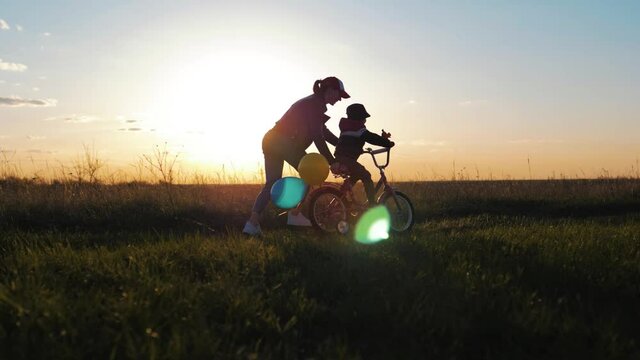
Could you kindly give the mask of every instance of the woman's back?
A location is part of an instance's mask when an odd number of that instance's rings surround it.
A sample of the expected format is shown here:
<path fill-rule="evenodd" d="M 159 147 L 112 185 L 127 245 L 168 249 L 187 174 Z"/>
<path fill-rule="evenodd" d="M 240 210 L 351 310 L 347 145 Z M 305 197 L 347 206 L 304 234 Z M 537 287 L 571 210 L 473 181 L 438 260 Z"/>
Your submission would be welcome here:
<path fill-rule="evenodd" d="M 316 131 L 322 131 L 323 125 L 330 117 L 324 114 L 327 108 L 321 96 L 313 94 L 295 102 L 287 111 L 275 125 L 273 129 L 277 132 L 289 138 L 294 139 L 297 145 L 305 149 L 312 144 Z"/>

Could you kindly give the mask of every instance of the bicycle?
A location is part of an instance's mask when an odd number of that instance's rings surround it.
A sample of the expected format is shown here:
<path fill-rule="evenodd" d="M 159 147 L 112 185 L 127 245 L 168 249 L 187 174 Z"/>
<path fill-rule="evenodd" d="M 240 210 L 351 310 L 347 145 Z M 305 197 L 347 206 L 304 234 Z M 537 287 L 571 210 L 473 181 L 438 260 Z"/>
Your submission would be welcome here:
<path fill-rule="evenodd" d="M 353 193 L 353 184 L 349 181 L 350 175 L 344 171 L 333 176 L 343 178 L 344 182 L 338 188 L 337 184 L 326 183 L 316 190 L 310 195 L 309 210 L 311 223 L 317 229 L 329 233 L 338 232 L 346 234 L 351 226 L 369 207 L 367 202 L 361 203 L 356 200 Z M 396 232 L 405 232 L 410 230 L 415 222 L 413 205 L 407 195 L 391 187 L 387 180 L 384 170 L 389 165 L 390 155 L 390 148 L 382 148 L 374 150 L 367 147 L 363 152 L 372 156 L 373 161 L 380 173 L 380 178 L 375 187 L 376 195 L 382 187 L 382 192 L 377 198 L 376 203 L 387 207 L 391 215 L 391 231 Z M 386 164 L 379 164 L 375 155 L 387 152 Z"/>

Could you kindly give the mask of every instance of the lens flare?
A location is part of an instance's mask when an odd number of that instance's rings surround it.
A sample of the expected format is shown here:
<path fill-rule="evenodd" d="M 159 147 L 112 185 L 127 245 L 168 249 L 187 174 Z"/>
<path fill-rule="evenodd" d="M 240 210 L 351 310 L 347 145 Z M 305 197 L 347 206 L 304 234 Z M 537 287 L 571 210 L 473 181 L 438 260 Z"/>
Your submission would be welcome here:
<path fill-rule="evenodd" d="M 296 207 L 303 199 L 307 190 L 307 186 L 302 179 L 295 177 L 284 177 L 275 182 L 271 188 L 270 194 L 272 202 L 278 207 L 284 209 L 290 209 Z"/>
<path fill-rule="evenodd" d="M 321 185 L 325 181 L 328 176 L 330 168 L 328 163 L 323 155 L 316 153 L 308 153 L 300 161 L 297 169 L 302 179 L 309 185 Z"/>
<path fill-rule="evenodd" d="M 372 244 L 389 238 L 389 232 L 391 224 L 391 215 L 385 206 L 380 205 L 366 211 L 361 217 L 356 225 L 355 232 L 355 241 L 365 244 Z"/>

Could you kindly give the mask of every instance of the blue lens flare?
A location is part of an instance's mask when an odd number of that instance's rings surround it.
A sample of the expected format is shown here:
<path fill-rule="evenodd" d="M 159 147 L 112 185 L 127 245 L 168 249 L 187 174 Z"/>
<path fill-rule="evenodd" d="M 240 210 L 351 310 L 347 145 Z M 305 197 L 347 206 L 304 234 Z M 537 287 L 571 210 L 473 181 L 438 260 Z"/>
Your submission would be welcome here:
<path fill-rule="evenodd" d="M 295 177 L 284 177 L 275 182 L 271 188 L 270 194 L 272 202 L 278 207 L 284 209 L 288 209 L 295 208 L 303 199 L 307 190 L 307 185 L 302 179 Z"/>

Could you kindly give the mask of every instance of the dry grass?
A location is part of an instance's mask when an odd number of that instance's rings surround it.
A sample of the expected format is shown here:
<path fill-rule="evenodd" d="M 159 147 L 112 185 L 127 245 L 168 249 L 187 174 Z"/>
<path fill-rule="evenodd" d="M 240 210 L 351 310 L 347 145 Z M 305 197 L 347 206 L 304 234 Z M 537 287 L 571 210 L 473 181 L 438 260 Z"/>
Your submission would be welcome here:
<path fill-rule="evenodd" d="M 640 355 L 637 306 L 640 252 L 640 182 L 636 180 L 449 182 L 396 183 L 414 200 L 417 222 L 413 231 L 374 246 L 362 246 L 347 238 L 286 229 L 271 207 L 263 224 L 267 234 L 261 239 L 244 238 L 239 232 L 260 185 L 172 185 L 173 200 L 168 198 L 163 186 L 134 182 L 114 185 L 72 181 L 47 184 L 31 180 L 3 179 L 0 183 L 0 358 L 8 358 L 420 358 L 634 358 Z"/>
<path fill-rule="evenodd" d="M 79 169 L 65 168 L 57 178 L 23 178 L 6 153 L 0 180 L 0 358 L 478 358 L 636 358 L 640 356 L 637 307 L 640 252 L 640 179 L 605 178 L 588 180 L 502 181 L 467 180 L 394 183 L 414 201 L 417 223 L 411 233 L 393 236 L 390 240 L 368 248 L 345 237 L 320 235 L 312 231 L 286 229 L 274 208 L 270 207 L 262 224 L 266 234 L 262 239 L 246 238 L 239 232 L 261 185 L 209 184 L 210 178 L 202 176 L 193 184 L 182 184 L 171 154 L 162 152 L 138 162 L 133 180 L 104 176 L 108 169 L 93 153 L 78 160 Z M 156 171 L 155 178 L 145 179 L 150 168 Z M 241 182 L 225 175 L 217 180 Z"/>

